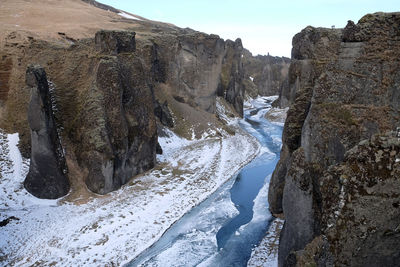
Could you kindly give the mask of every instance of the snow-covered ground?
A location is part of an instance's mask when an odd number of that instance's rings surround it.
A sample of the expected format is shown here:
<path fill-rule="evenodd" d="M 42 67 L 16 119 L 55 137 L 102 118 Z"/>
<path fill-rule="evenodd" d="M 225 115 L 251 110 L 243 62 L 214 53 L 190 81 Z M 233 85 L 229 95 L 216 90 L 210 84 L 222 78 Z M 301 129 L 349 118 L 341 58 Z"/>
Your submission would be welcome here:
<path fill-rule="evenodd" d="M 117 14 L 123 17 L 128 19 L 141 20 L 140 18 L 126 13 L 125 12 L 121 12 Z"/>
<path fill-rule="evenodd" d="M 248 267 L 273 267 L 278 266 L 278 257 L 279 235 L 283 225 L 283 220 L 276 218 L 271 224 L 266 235 L 259 245 L 253 250 L 251 257 L 247 264 Z"/>
<path fill-rule="evenodd" d="M 153 244 L 176 221 L 206 198 L 259 153 L 260 146 L 256 139 L 243 131 L 234 123 L 236 134 L 190 141 L 176 137 L 171 131 L 168 138 L 160 138 L 160 143 L 164 151 L 163 155 L 159 157 L 157 167 L 146 173 L 136 177 L 124 187 L 112 193 L 92 199 L 84 204 L 79 204 L 62 200 L 40 200 L 27 193 L 22 184 L 28 169 L 29 161 L 22 158 L 17 148 L 18 135 L 0 134 L 0 202 L 0 222 L 12 216 L 18 219 L 11 220 L 8 224 L 0 228 L 0 265 L 35 266 L 111 266 L 124 264 Z"/>

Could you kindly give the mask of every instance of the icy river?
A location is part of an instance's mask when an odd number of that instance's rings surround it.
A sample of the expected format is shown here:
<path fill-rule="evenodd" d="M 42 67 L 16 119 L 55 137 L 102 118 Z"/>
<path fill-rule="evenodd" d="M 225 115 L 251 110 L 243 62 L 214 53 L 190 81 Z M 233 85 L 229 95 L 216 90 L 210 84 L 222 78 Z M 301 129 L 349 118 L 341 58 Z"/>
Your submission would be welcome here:
<path fill-rule="evenodd" d="M 252 107 L 245 110 L 244 117 L 240 122 L 241 127 L 258 139 L 262 146 L 259 155 L 222 186 L 206 200 L 194 208 L 173 225 L 156 243 L 131 262 L 126 266 L 246 266 L 253 249 L 265 235 L 273 219 L 269 211 L 267 198 L 269 180 L 278 160 L 281 146 L 282 125 L 278 123 L 273 123 L 264 118 L 265 113 L 271 108 L 270 104 L 271 100 L 267 98 L 259 98 L 251 102 Z"/>

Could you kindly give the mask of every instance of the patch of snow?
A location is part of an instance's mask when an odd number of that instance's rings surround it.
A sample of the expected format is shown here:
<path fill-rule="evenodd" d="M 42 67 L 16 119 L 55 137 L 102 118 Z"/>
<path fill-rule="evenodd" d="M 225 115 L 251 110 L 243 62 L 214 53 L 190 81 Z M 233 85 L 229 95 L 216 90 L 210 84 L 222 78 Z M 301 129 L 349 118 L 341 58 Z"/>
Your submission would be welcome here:
<path fill-rule="evenodd" d="M 123 17 L 128 19 L 141 20 L 141 19 L 135 16 L 128 14 L 124 12 L 121 12 L 117 14 Z"/>
<path fill-rule="evenodd" d="M 280 97 L 277 95 L 273 95 L 275 96 L 258 96 L 255 98 L 251 98 L 247 100 L 244 102 L 244 106 L 248 109 L 256 108 L 260 108 L 265 107 L 265 103 L 267 102 L 271 103 Z"/>
<path fill-rule="evenodd" d="M 25 178 L 29 170 L 29 159 L 24 159 L 21 154 L 18 148 L 19 136 L 17 133 L 11 134 L 6 134 L 0 129 L 0 212 L 0 220 L 6 219 L 8 215 L 6 211 L 17 209 L 27 209 L 33 206 L 39 205 L 43 205 L 47 206 L 56 205 L 57 200 L 43 200 L 34 197 L 25 190 L 23 184 Z M 0 247 L 0 257 L 1 255 L 1 245 Z"/>
<path fill-rule="evenodd" d="M 216 104 L 216 113 L 219 117 L 220 118 L 228 124 L 228 125 L 237 124 L 238 119 L 232 116 L 228 116 L 230 115 L 228 114 L 233 115 L 227 108 L 223 103 L 224 100 L 220 97 L 217 97 Z"/>

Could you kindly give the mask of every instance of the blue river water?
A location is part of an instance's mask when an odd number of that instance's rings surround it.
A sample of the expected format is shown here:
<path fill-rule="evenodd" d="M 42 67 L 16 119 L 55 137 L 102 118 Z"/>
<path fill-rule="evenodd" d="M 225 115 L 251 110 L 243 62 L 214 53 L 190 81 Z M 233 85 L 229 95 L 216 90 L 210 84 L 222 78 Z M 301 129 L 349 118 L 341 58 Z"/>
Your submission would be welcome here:
<path fill-rule="evenodd" d="M 251 162 L 240 170 L 238 174 L 222 186 L 206 200 L 194 208 L 173 225 L 156 243 L 131 262 L 126 266 L 240 266 L 246 266 L 253 248 L 261 241 L 273 220 L 268 208 L 267 196 L 269 180 L 278 160 L 281 146 L 282 125 L 270 122 L 263 117 L 270 108 L 271 99 L 265 98 L 259 98 L 251 102 L 253 107 L 245 110 L 244 117 L 239 123 L 242 128 L 257 138 L 262 147 L 258 156 Z"/>

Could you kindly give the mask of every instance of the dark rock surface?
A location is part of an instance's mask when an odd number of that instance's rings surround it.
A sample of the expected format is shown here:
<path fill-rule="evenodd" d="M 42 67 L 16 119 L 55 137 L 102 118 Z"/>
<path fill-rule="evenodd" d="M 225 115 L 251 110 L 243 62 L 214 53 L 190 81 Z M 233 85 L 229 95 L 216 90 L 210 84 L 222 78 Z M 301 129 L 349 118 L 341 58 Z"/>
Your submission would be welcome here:
<path fill-rule="evenodd" d="M 220 83 L 218 86 L 218 90 L 220 93 L 223 92 L 223 95 L 227 102 L 233 105 L 234 109 L 242 116 L 243 112 L 243 106 L 245 87 L 243 83 L 244 75 L 244 70 L 243 65 L 241 61 L 243 50 L 242 42 L 239 38 L 234 42 L 230 40 L 226 41 L 225 46 L 225 56 L 223 60 L 222 67 L 220 78 Z"/>
<path fill-rule="evenodd" d="M 28 113 L 28 120 L 31 131 L 31 152 L 29 172 L 24 182 L 24 186 L 30 193 L 39 198 L 54 199 L 61 197 L 67 194 L 70 188 L 69 180 L 66 175 L 66 165 L 62 147 L 60 141 L 57 131 L 53 113 L 49 88 L 46 74 L 43 68 L 37 65 L 30 65 L 26 72 L 26 83 L 31 91 L 31 96 Z"/>
<path fill-rule="evenodd" d="M 397 145 L 384 133 L 398 128 L 400 121 L 400 65 L 399 61 L 400 41 L 400 13 L 376 13 L 364 16 L 357 24 L 349 22 L 345 29 L 330 29 L 307 27 L 293 38 L 292 60 L 289 71 L 289 86 L 281 92 L 280 101 L 281 106 L 290 106 L 284 128 L 281 158 L 271 179 L 269 195 L 270 210 L 276 214 L 283 213 L 286 220 L 281 235 L 279 254 L 279 266 L 305 265 L 322 266 L 390 266 L 398 261 L 400 251 L 396 227 L 400 223 L 398 210 L 394 207 L 399 200 L 399 195 L 393 192 L 400 186 L 394 166 L 398 154 Z M 369 147 L 356 147 L 363 140 L 370 140 Z M 346 175 L 352 186 L 345 185 L 342 175 Z M 390 155 L 390 159 L 383 165 L 383 159 Z M 376 194 L 368 188 L 376 186 Z M 375 161 L 376 156 L 383 157 L 381 161 Z M 384 231 L 390 231 L 389 237 L 385 236 Z M 380 138 L 385 139 L 384 144 L 379 143 Z M 340 207 L 335 211 L 329 207 Z"/>
<path fill-rule="evenodd" d="M 163 151 L 161 146 L 157 141 L 156 149 L 156 153 L 159 154 L 163 154 Z"/>
<path fill-rule="evenodd" d="M 162 103 L 161 105 L 157 99 L 155 102 L 155 106 L 154 111 L 155 115 L 160 121 L 162 125 L 166 126 L 171 128 L 174 127 L 173 117 L 172 116 L 170 110 L 169 110 L 167 101 L 164 101 L 163 105 Z"/>
<path fill-rule="evenodd" d="M 9 223 L 14 220 L 19 221 L 19 218 L 15 217 L 16 216 L 12 216 L 10 217 L 9 217 L 1 221 L 0 222 L 0 227 L 4 227 L 5 226 Z"/>
<path fill-rule="evenodd" d="M 119 188 L 135 175 L 151 168 L 155 165 L 155 159 L 157 139 L 157 133 L 154 114 L 154 98 L 151 87 L 147 84 L 149 78 L 140 62 L 133 53 L 126 53 L 130 50 L 129 45 L 121 45 L 129 49 L 112 49 L 101 50 L 109 53 L 100 54 L 101 59 L 96 67 L 94 81 L 91 87 L 87 92 L 88 96 L 83 104 L 82 117 L 78 132 L 82 141 L 82 146 L 78 151 L 78 158 L 83 159 L 81 164 L 88 172 L 85 181 L 90 190 L 97 193 L 104 194 Z M 113 44 L 116 37 L 117 43 L 121 40 L 125 40 L 132 44 L 130 40 L 135 34 L 128 32 L 116 32 L 118 33 L 96 34 L 96 43 L 102 43 Z M 116 52 L 124 52 L 124 54 L 112 56 Z"/>

